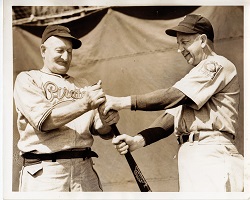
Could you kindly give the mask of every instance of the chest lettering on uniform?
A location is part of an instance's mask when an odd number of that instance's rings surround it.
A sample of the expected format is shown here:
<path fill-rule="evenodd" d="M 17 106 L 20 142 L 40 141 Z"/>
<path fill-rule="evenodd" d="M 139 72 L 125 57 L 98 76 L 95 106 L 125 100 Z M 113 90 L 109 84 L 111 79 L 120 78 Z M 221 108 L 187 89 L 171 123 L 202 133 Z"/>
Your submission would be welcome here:
<path fill-rule="evenodd" d="M 54 83 L 49 81 L 44 84 L 44 89 L 46 93 L 47 97 L 47 98 L 49 101 L 53 101 L 55 99 L 61 100 L 65 98 L 70 99 L 79 99 L 83 97 L 82 93 L 81 93 L 80 89 L 70 90 L 65 87 L 59 87 Z"/>

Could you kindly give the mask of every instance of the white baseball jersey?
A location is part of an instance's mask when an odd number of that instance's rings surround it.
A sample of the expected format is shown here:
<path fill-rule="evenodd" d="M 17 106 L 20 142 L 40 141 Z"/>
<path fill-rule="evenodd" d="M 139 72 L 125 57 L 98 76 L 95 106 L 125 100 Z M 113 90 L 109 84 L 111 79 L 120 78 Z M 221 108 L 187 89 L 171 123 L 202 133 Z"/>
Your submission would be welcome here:
<path fill-rule="evenodd" d="M 176 134 L 180 135 L 184 133 L 189 133 L 193 131 L 220 131 L 230 133 L 234 135 L 237 133 L 238 129 L 239 91 L 240 93 L 237 73 L 234 64 L 222 56 L 217 55 L 209 57 L 201 62 L 195 67 L 184 77 L 173 86 L 183 92 L 188 97 L 193 100 L 194 104 L 192 105 L 183 105 L 176 108 L 175 115 Z"/>
<path fill-rule="evenodd" d="M 63 104 L 76 99 L 82 98 L 82 94 L 79 89 L 89 84 L 85 79 L 77 80 L 69 76 L 61 76 L 61 75 L 43 72 L 39 70 L 32 70 L 25 72 L 21 72 L 16 79 L 14 91 L 14 97 L 18 115 L 17 122 L 18 130 L 20 134 L 20 139 L 18 143 L 18 148 L 23 152 L 33 151 L 36 153 L 49 153 L 59 151 L 70 148 L 78 148 L 91 147 L 93 143 L 93 138 L 90 132 L 90 127 L 94 122 L 97 111 L 90 111 L 82 115 L 65 125 L 57 129 L 46 132 L 41 131 L 41 127 L 45 119 L 51 112 L 54 106 L 63 106 Z"/>

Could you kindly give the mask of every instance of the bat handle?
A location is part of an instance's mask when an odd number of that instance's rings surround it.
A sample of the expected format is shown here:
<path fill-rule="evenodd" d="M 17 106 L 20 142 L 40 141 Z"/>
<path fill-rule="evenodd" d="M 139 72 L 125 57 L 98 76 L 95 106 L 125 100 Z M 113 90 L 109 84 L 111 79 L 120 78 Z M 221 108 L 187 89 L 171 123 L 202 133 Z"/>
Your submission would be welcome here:
<path fill-rule="evenodd" d="M 112 124 L 111 127 L 113 131 L 115 136 L 117 136 L 121 135 L 116 125 L 117 124 Z"/>

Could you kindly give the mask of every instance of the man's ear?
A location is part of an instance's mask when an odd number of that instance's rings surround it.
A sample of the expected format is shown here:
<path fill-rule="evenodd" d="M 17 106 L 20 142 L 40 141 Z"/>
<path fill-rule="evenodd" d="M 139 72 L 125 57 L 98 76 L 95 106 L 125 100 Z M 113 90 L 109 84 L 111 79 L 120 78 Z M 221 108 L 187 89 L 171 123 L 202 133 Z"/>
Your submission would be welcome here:
<path fill-rule="evenodd" d="M 40 47 L 40 51 L 43 58 L 45 57 L 44 53 L 45 54 L 46 47 L 43 43 Z"/>
<path fill-rule="evenodd" d="M 201 37 L 201 43 L 202 41 L 201 45 L 202 49 L 203 47 L 204 49 L 207 44 L 207 38 L 206 34 L 202 34 Z"/>

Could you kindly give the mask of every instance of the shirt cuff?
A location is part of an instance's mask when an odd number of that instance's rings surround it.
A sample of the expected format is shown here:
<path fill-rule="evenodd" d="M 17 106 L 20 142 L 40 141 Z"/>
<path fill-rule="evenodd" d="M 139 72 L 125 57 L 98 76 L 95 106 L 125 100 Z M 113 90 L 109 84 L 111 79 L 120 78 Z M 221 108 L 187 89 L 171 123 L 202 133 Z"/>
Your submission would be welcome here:
<path fill-rule="evenodd" d="M 137 96 L 136 95 L 132 95 L 131 98 L 131 110 L 132 110 L 136 111 L 137 109 Z"/>

